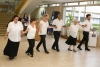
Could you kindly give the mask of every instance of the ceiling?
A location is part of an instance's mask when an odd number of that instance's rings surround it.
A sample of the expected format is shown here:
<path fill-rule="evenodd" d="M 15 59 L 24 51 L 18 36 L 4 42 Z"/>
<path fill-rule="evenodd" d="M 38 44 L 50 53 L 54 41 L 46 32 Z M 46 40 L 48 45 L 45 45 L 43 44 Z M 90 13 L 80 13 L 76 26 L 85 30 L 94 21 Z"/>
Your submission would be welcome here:
<path fill-rule="evenodd" d="M 74 2 L 83 1 L 94 1 L 92 0 L 54 0 L 56 1 L 52 0 L 48 0 L 50 1 L 46 0 L 44 1 L 39 5 L 47 4 L 51 4 L 58 3 L 70 2 Z"/>

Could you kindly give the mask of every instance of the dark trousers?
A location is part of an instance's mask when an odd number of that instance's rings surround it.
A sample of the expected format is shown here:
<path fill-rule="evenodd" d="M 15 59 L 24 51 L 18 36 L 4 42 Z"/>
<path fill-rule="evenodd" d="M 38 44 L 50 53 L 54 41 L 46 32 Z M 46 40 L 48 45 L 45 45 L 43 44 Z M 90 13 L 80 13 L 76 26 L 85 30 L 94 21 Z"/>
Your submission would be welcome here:
<path fill-rule="evenodd" d="M 55 48 L 57 49 L 55 50 L 59 50 L 59 45 L 58 44 L 60 35 L 60 31 L 54 31 L 54 38 L 55 40 L 52 46 L 52 48 L 56 49 Z"/>
<path fill-rule="evenodd" d="M 26 31 L 27 27 L 28 26 L 24 26 L 24 31 Z M 27 35 L 27 33 L 24 34 Z"/>
<path fill-rule="evenodd" d="M 29 44 L 28 50 L 26 52 L 31 54 L 32 56 L 33 54 L 33 49 L 35 45 L 35 39 L 27 39 Z"/>
<path fill-rule="evenodd" d="M 88 49 L 88 44 L 89 36 L 89 32 L 83 31 L 83 38 L 79 45 L 77 46 L 80 47 L 81 47 L 82 44 L 85 40 L 85 49 Z"/>
<path fill-rule="evenodd" d="M 41 39 L 39 43 L 36 48 L 36 49 L 40 49 L 39 48 L 43 42 L 43 46 L 45 53 L 47 51 L 45 38 L 47 36 L 45 35 L 40 35 Z"/>

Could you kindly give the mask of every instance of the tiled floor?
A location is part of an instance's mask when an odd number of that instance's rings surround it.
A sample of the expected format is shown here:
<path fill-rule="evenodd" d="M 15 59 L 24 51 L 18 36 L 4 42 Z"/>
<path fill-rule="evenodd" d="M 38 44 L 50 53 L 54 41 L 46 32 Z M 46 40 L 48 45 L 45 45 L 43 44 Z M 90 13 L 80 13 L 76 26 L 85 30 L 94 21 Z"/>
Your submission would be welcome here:
<path fill-rule="evenodd" d="M 64 39 L 60 38 L 59 44 L 60 46 L 60 50 L 62 51 L 58 52 L 51 50 L 51 46 L 52 46 L 54 40 L 53 37 L 49 36 L 46 39 L 47 46 L 48 50 L 50 53 L 51 54 L 45 54 L 42 45 L 40 48 L 41 52 L 37 52 L 35 49 L 34 47 L 34 49 L 35 53 L 33 58 L 26 55 L 25 52 L 28 46 L 28 44 L 26 38 L 27 37 L 22 38 L 22 40 L 20 44 L 18 55 L 14 60 L 9 60 L 8 57 L 3 55 L 3 50 L 6 44 L 7 40 L 4 40 L 3 37 L 0 37 L 0 67 L 100 67 L 100 48 L 91 48 L 91 50 L 92 51 L 88 52 L 84 50 L 84 46 L 82 46 L 83 50 L 81 51 L 77 50 L 77 52 L 76 53 L 67 51 L 68 45 L 65 44 L 66 39 Z M 37 45 L 38 41 L 37 40 L 35 45 Z"/>

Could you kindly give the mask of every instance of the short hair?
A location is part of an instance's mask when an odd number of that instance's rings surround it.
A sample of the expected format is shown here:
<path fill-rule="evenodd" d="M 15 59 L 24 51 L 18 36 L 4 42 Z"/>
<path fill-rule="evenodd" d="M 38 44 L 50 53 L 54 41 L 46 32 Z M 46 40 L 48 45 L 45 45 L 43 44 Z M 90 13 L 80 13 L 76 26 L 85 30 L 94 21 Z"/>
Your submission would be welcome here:
<path fill-rule="evenodd" d="M 49 15 L 48 14 L 44 14 L 42 17 L 42 18 L 49 17 Z"/>
<path fill-rule="evenodd" d="M 86 17 L 87 18 L 89 16 L 91 16 L 91 14 L 87 14 Z"/>
<path fill-rule="evenodd" d="M 58 12 L 57 16 L 62 13 Z"/>
<path fill-rule="evenodd" d="M 42 17 L 42 19 L 46 17 L 50 18 L 49 17 L 49 15 L 48 14 L 44 14 Z"/>

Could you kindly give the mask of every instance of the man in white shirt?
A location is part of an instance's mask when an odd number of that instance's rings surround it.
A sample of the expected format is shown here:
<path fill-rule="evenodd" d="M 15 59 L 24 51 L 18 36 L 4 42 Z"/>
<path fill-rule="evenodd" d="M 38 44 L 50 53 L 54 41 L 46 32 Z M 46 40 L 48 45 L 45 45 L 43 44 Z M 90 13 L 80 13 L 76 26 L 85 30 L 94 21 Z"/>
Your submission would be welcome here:
<path fill-rule="evenodd" d="M 61 13 L 58 13 L 58 18 L 53 21 L 52 25 L 56 27 L 57 28 L 52 29 L 54 30 L 54 38 L 55 40 L 52 46 L 53 51 L 54 50 L 57 50 L 57 52 L 61 51 L 59 49 L 59 45 L 58 44 L 60 35 L 61 29 L 64 24 L 63 20 L 61 18 Z"/>
<path fill-rule="evenodd" d="M 85 40 L 85 50 L 90 51 L 90 49 L 88 47 L 89 34 L 89 32 L 92 28 L 93 31 L 93 27 L 90 21 L 91 17 L 91 15 L 89 14 L 86 15 L 86 20 L 82 23 L 83 29 L 83 38 L 81 42 L 80 43 L 77 48 L 80 50 L 82 50 L 81 47 L 82 44 Z"/>

